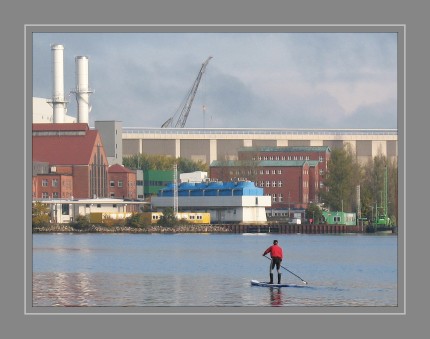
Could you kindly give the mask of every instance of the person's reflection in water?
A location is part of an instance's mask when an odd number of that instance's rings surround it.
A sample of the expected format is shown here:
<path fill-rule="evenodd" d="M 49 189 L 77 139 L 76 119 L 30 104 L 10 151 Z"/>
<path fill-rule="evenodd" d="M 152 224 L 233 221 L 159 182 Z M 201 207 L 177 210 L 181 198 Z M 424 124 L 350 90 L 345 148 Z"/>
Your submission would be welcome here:
<path fill-rule="evenodd" d="M 270 287 L 270 298 L 271 306 L 280 306 L 284 305 L 284 302 L 282 294 L 282 289 L 280 288 L 276 288 Z"/>

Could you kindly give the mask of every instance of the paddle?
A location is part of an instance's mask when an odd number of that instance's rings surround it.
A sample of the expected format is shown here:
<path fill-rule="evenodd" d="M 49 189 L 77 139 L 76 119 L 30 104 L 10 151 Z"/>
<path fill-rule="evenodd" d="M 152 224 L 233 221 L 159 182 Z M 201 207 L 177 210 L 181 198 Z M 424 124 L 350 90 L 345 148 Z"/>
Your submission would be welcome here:
<path fill-rule="evenodd" d="M 298 278 L 305 284 L 307 284 L 307 282 L 305 281 L 300 277 L 283 266 L 281 264 L 282 269 L 283 267 L 284 269 Z M 272 259 L 266 256 L 263 256 L 269 260 L 270 260 Z"/>

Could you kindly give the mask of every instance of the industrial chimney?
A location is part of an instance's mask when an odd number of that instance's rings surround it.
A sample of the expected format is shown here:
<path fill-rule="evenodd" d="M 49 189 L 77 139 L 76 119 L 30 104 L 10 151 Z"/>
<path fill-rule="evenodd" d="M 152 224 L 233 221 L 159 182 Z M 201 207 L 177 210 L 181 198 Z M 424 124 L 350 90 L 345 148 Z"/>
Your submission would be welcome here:
<path fill-rule="evenodd" d="M 65 123 L 66 102 L 64 96 L 64 77 L 63 54 L 64 49 L 63 45 L 53 44 L 51 45 L 52 63 L 53 85 L 52 99 L 51 101 L 53 109 L 53 123 Z"/>
<path fill-rule="evenodd" d="M 89 103 L 89 96 L 93 91 L 90 90 L 88 86 L 88 57 L 84 56 L 75 56 L 76 82 L 76 88 L 74 92 L 76 94 L 77 106 L 77 114 L 78 112 L 77 121 L 79 123 L 87 123 L 88 125 L 89 119 L 90 106 Z"/>

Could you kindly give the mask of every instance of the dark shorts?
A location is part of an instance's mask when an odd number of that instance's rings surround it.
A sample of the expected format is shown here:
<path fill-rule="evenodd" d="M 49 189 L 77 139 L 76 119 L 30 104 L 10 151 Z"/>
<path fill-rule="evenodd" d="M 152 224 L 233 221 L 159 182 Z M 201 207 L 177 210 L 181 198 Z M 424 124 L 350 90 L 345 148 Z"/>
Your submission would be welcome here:
<path fill-rule="evenodd" d="M 277 270 L 279 270 L 281 265 L 282 259 L 280 258 L 274 257 L 273 259 L 272 257 L 271 267 L 272 271 L 276 265 Z"/>

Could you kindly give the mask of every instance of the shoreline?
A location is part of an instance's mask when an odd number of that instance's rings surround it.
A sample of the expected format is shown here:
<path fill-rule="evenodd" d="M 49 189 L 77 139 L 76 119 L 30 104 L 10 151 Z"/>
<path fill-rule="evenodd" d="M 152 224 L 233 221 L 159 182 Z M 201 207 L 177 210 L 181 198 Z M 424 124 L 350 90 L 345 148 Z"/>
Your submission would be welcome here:
<path fill-rule="evenodd" d="M 152 225 L 147 227 L 114 226 L 92 225 L 79 229 L 73 227 L 67 224 L 54 224 L 44 227 L 32 227 L 32 233 L 106 233 L 235 233 L 229 228 L 224 226 L 214 225 L 180 225 L 173 227 L 168 227 L 156 225 Z"/>

